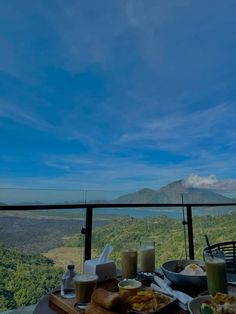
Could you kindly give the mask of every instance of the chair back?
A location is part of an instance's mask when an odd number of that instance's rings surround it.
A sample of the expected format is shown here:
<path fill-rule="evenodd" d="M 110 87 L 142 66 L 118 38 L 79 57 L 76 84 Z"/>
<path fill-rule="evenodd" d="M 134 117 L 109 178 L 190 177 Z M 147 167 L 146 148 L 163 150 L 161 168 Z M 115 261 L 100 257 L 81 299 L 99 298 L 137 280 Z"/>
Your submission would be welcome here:
<path fill-rule="evenodd" d="M 236 273 L 236 241 L 229 241 L 227 242 L 223 242 L 214 244 L 210 246 L 211 251 L 214 252 L 219 250 L 224 252 L 225 255 L 227 272 L 232 273 Z M 204 247 L 203 253 L 205 252 L 209 252 L 209 248 L 207 246 L 205 249 Z M 204 254 L 203 255 L 204 257 Z"/>

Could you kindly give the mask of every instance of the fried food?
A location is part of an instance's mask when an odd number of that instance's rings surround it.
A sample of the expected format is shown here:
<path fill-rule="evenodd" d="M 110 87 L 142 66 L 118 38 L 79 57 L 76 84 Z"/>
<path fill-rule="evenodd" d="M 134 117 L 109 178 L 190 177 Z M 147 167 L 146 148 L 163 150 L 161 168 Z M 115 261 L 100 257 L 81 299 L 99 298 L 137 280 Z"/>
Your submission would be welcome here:
<path fill-rule="evenodd" d="M 216 293 L 212 298 L 211 300 L 206 301 L 202 303 L 201 308 L 201 314 L 209 313 L 214 314 L 235 314 L 236 312 L 236 296 L 231 296 L 226 294 L 220 293 Z"/>
<path fill-rule="evenodd" d="M 214 313 L 218 313 L 231 314 L 235 314 L 236 312 L 236 296 L 220 293 L 216 293 L 214 297 L 213 295 L 213 303 L 214 303 L 216 307 L 216 312 Z"/>
<path fill-rule="evenodd" d="M 127 299 L 132 309 L 143 312 L 148 313 L 153 313 L 162 307 L 169 303 L 170 299 L 169 297 L 160 293 L 154 291 L 150 289 L 145 290 L 141 291 L 140 292 L 139 290 L 135 296 L 131 296 Z"/>

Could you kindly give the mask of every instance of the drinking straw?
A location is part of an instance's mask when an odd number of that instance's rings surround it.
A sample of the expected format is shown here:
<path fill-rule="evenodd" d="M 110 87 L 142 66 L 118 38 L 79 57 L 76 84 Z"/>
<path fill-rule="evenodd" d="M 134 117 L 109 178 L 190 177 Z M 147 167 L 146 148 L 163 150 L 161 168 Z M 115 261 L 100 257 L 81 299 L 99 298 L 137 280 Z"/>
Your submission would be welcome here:
<path fill-rule="evenodd" d="M 209 241 L 208 237 L 209 236 L 205 235 L 206 242 L 207 244 L 208 250 L 211 256 L 212 258 L 213 256 L 213 255 Z"/>

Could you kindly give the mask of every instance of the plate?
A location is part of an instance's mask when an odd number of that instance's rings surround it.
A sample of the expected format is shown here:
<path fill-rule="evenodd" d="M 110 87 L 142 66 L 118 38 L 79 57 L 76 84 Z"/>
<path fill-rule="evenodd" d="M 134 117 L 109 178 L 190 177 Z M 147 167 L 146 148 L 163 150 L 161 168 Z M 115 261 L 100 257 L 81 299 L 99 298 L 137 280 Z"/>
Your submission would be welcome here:
<path fill-rule="evenodd" d="M 177 302 L 176 298 L 170 296 L 160 292 L 153 292 L 157 295 L 158 295 L 162 296 L 166 298 L 166 303 L 160 307 L 155 311 L 151 312 L 135 310 L 136 309 L 132 309 L 128 312 L 131 314 L 160 314 L 164 313 L 168 314 L 170 313 L 169 310 L 173 305 L 177 304 Z"/>
<path fill-rule="evenodd" d="M 191 314 L 201 314 L 200 311 L 201 304 L 205 301 L 210 300 L 211 300 L 212 297 L 209 295 L 203 295 L 205 296 L 200 296 L 195 298 L 188 303 L 188 309 Z"/>

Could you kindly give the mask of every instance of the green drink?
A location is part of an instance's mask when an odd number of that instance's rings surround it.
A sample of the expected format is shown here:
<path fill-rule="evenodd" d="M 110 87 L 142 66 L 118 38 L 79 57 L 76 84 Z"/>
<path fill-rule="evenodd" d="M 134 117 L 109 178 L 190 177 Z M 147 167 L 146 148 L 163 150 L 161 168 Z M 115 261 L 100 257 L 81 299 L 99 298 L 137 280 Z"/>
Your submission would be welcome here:
<path fill-rule="evenodd" d="M 213 295 L 217 292 L 227 293 L 227 281 L 226 266 L 225 257 L 223 252 L 217 251 L 218 252 L 213 252 L 212 255 L 209 253 L 205 253 L 205 260 L 207 276 L 207 283 L 209 294 Z"/>

